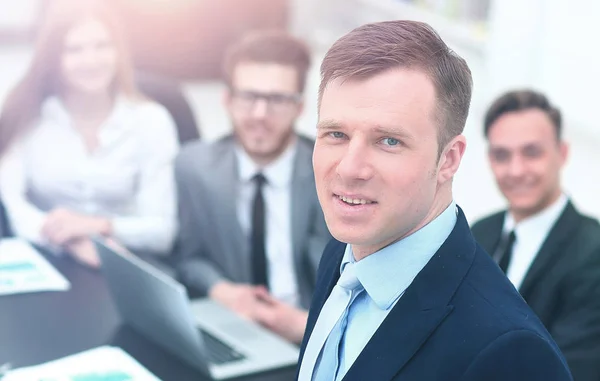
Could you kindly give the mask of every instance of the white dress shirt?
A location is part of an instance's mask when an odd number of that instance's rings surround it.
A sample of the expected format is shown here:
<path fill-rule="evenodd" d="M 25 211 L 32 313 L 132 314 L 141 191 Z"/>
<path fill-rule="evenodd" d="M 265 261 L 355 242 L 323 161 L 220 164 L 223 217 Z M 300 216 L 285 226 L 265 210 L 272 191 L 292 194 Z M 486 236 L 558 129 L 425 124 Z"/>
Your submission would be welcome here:
<path fill-rule="evenodd" d="M 14 144 L 0 162 L 0 190 L 12 228 L 16 235 L 40 244 L 46 243 L 41 235 L 41 230 L 48 212 L 58 207 L 89 215 L 111 218 L 114 239 L 134 251 L 166 253 L 170 250 L 176 229 L 176 201 L 172 162 L 178 150 L 177 133 L 170 116 L 163 107 L 151 102 L 129 100 L 123 96 L 118 98 L 112 112 L 99 129 L 98 147 L 92 152 L 87 149 L 80 133 L 73 128 L 69 114 L 60 100 L 54 96 L 43 103 L 40 119 L 28 134 Z"/>
<path fill-rule="evenodd" d="M 507 213 L 504 223 L 503 229 L 503 233 L 507 234 L 514 230 L 516 238 L 513 246 L 511 259 L 507 269 L 507 276 L 516 288 L 519 289 L 530 267 L 537 255 L 552 228 L 564 210 L 568 202 L 567 196 L 562 194 L 555 202 L 540 212 L 521 221 L 516 223 L 511 213 Z"/>
<path fill-rule="evenodd" d="M 278 299 L 287 303 L 298 306 L 299 296 L 293 256 L 291 217 L 291 185 L 296 147 L 296 143 L 292 143 L 282 154 L 278 159 L 264 168 L 260 168 L 240 146 L 236 147 L 236 155 L 238 163 L 240 184 L 237 202 L 237 213 L 239 222 L 243 232 L 248 240 L 250 239 L 252 206 L 256 190 L 256 186 L 252 178 L 259 172 L 263 174 L 267 181 L 263 188 L 263 195 L 265 202 L 265 223 L 266 235 L 265 240 L 270 292 Z"/>

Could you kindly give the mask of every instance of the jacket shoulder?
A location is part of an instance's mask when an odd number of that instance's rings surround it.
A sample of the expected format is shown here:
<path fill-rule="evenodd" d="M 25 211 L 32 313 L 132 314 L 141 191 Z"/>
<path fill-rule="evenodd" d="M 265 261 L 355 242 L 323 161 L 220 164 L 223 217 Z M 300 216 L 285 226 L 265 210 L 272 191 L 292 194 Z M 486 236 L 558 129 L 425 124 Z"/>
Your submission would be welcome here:
<path fill-rule="evenodd" d="M 476 237 L 481 233 L 485 231 L 489 231 L 490 229 L 503 223 L 506 211 L 500 211 L 495 213 L 488 216 L 482 218 L 478 220 L 471 225 L 471 230 Z"/>
<path fill-rule="evenodd" d="M 233 141 L 228 137 L 226 137 L 214 142 L 193 141 L 183 145 L 176 159 L 175 165 L 177 170 L 181 170 L 189 167 L 193 167 L 197 169 L 210 168 L 226 153 L 233 148 Z"/>

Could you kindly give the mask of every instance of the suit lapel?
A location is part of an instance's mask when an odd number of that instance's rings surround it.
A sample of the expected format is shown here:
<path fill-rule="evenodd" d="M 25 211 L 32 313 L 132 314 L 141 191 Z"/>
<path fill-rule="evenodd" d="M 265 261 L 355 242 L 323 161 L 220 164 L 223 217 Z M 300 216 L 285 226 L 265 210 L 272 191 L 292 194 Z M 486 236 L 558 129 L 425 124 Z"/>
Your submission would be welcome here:
<path fill-rule="evenodd" d="M 218 208 L 215 214 L 215 232 L 224 232 L 228 238 L 224 242 L 231 246 L 231 249 L 224 249 L 224 253 L 235 253 L 235 258 L 232 258 L 231 268 L 241 272 L 240 279 L 245 279 L 250 280 L 250 253 L 249 245 L 239 223 L 237 212 L 237 203 L 239 187 L 238 175 L 238 167 L 234 147 L 234 141 L 232 137 L 228 137 L 223 140 L 220 154 L 215 156 L 214 166 L 216 175 L 212 184 L 215 188 L 212 193 L 216 195 L 217 201 L 214 206 Z"/>
<path fill-rule="evenodd" d="M 559 218 L 550 231 L 525 277 L 519 290 L 521 294 L 527 300 L 526 296 L 536 282 L 557 259 L 563 254 L 565 245 L 569 240 L 577 229 L 581 221 L 581 216 L 576 210 L 570 201 L 562 213 Z"/>
<path fill-rule="evenodd" d="M 319 276 L 316 283 L 315 291 L 311 304 L 306 328 L 301 347 L 299 359 L 299 364 L 301 364 L 306 346 L 324 304 L 331 293 L 340 276 L 340 267 L 346 246 L 346 244 L 332 239 L 329 245 L 325 248 L 321 262 L 319 265 Z"/>
<path fill-rule="evenodd" d="M 343 381 L 356 380 L 367 380 L 372 378 L 373 374 L 377 374 L 377 381 L 391 380 L 406 364 L 452 310 L 453 306 L 442 306 L 429 310 L 414 311 L 416 306 L 415 301 L 403 297 L 403 306 L 397 306 L 393 309 L 363 350 L 344 378 Z"/>
<path fill-rule="evenodd" d="M 446 241 L 414 280 L 367 344 L 344 378 L 344 380 L 369 380 L 377 373 L 377 381 L 391 380 L 408 362 L 453 309 L 449 302 L 471 266 L 475 256 L 476 246 L 463 213 L 460 211 L 456 225 Z"/>
<path fill-rule="evenodd" d="M 502 234 L 506 212 L 498 213 L 499 214 L 494 215 L 487 224 L 476 231 L 481 233 L 479 234 L 475 234 L 477 241 L 491 257 L 492 257 L 500 242 Z"/>
<path fill-rule="evenodd" d="M 304 271 L 305 267 L 303 263 L 303 249 L 306 245 L 307 233 L 310 229 L 310 218 L 311 210 L 310 193 L 307 192 L 307 184 L 310 184 L 313 177 L 311 162 L 311 152 L 302 141 L 298 138 L 296 155 L 294 159 L 293 173 L 291 187 L 291 215 L 292 243 L 295 266 L 296 269 Z"/>

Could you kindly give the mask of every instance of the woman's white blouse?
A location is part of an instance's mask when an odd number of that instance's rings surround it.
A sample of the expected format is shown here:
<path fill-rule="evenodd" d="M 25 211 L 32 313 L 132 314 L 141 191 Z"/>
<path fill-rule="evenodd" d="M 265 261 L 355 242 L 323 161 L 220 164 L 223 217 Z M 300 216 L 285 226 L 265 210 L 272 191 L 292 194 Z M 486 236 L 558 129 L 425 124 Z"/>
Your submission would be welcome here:
<path fill-rule="evenodd" d="M 50 98 L 43 105 L 40 120 L 33 129 L 9 150 L 0 163 L 0 192 L 13 230 L 16 235 L 37 243 L 45 244 L 40 234 L 47 212 L 60 206 L 84 214 L 111 218 L 114 238 L 133 251 L 166 253 L 170 251 L 176 231 L 176 195 L 173 174 L 173 161 L 179 147 L 175 126 L 168 112 L 160 105 L 145 101 L 134 101 L 121 96 L 115 104 L 113 111 L 99 131 L 99 144 L 96 150 L 90 153 L 86 148 L 81 135 L 72 127 L 69 115 L 58 98 Z"/>

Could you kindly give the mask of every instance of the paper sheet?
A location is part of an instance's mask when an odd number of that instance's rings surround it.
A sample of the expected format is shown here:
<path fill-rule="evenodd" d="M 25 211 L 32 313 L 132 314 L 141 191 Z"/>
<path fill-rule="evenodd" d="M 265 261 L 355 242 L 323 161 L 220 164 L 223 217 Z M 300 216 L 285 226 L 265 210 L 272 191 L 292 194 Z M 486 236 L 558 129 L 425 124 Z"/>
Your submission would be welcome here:
<path fill-rule="evenodd" d="M 1 381 L 161 381 L 151 373 L 125 352 L 119 348 L 110 346 L 104 346 L 35 366 L 12 370 Z"/>
<path fill-rule="evenodd" d="M 64 291 L 70 289 L 70 284 L 66 278 L 61 274 L 32 246 L 28 242 L 16 238 L 0 239 L 0 295 L 16 294 L 30 292 L 53 291 Z"/>

